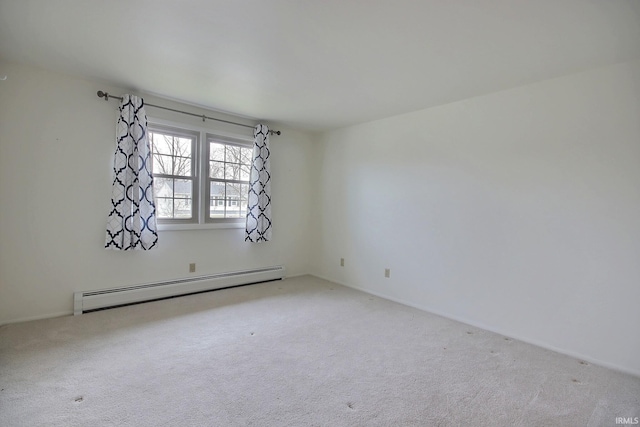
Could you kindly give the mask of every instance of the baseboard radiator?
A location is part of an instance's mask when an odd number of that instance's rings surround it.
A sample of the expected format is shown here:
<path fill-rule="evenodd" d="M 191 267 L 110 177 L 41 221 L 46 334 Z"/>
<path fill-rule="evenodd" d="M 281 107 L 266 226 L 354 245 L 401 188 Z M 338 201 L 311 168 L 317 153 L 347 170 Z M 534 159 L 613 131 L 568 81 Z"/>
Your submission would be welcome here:
<path fill-rule="evenodd" d="M 249 270 L 231 272 L 188 278 L 110 289 L 90 291 L 82 291 L 74 292 L 74 315 L 78 315 L 86 312 L 136 303 L 214 290 L 224 288 L 282 279 L 285 277 L 285 266 L 273 266 Z"/>

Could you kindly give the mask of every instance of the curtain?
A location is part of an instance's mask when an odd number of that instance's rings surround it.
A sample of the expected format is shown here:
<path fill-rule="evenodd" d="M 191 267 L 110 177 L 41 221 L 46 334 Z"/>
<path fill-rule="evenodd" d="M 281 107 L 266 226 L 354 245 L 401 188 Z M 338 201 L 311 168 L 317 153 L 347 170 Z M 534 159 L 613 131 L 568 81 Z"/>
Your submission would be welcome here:
<path fill-rule="evenodd" d="M 246 225 L 246 234 L 245 241 L 252 242 L 270 241 L 272 230 L 271 212 L 270 169 L 269 130 L 267 126 L 259 124 L 254 128 L 254 140 L 253 155 L 250 176 Z"/>
<path fill-rule="evenodd" d="M 116 127 L 117 146 L 114 159 L 114 178 L 112 186 L 111 209 L 108 217 L 107 226 L 105 248 L 116 250 L 148 250 L 156 246 L 158 239 L 156 224 L 156 210 L 153 198 L 153 177 L 151 171 L 151 158 L 147 130 L 147 121 L 143 99 L 136 96 L 124 95 L 119 108 L 119 116 Z"/>

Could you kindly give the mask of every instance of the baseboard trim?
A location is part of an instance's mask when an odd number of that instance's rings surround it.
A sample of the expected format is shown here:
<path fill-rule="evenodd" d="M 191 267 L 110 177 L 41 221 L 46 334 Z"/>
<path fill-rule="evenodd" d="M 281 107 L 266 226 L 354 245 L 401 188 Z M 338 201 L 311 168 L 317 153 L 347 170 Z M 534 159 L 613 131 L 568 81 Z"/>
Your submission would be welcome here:
<path fill-rule="evenodd" d="M 640 378 L 640 371 L 638 371 L 594 358 L 587 355 L 556 347 L 547 343 L 515 334 L 507 333 L 497 328 L 492 327 L 473 320 L 451 315 L 432 308 L 427 306 L 423 306 L 398 298 L 390 296 L 361 287 L 351 285 L 316 274 L 310 274 L 321 279 L 385 299 L 423 311 L 451 320 L 459 322 L 463 324 L 475 327 L 526 343 L 587 362 L 592 364 Z"/>
<path fill-rule="evenodd" d="M 223 272 L 194 277 L 185 277 L 148 283 L 144 283 L 94 290 L 75 291 L 73 295 L 74 307 L 74 315 L 79 315 L 92 311 L 152 301 L 197 293 L 217 290 L 225 288 L 258 283 L 274 280 L 281 280 L 286 274 L 285 266 L 279 265 L 236 271 Z"/>

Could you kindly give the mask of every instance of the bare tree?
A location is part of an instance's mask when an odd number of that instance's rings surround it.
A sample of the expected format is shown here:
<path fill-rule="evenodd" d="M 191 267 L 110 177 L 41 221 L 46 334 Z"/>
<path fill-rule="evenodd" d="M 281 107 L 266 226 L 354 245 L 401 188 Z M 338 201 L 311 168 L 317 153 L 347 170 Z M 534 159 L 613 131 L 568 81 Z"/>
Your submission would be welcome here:
<path fill-rule="evenodd" d="M 191 141 L 184 138 L 179 138 L 172 135 L 155 133 L 151 133 L 153 150 L 153 171 L 155 174 L 191 177 L 192 151 L 192 145 Z"/>

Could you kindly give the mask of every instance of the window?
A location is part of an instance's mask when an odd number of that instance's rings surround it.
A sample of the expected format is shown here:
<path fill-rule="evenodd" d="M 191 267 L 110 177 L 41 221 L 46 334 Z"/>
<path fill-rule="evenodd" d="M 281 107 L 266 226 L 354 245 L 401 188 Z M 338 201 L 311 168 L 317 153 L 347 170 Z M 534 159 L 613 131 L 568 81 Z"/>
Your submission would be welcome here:
<path fill-rule="evenodd" d="M 195 208 L 194 197 L 197 193 L 196 189 L 197 179 L 195 163 L 196 159 L 198 135 L 182 130 L 177 129 L 153 127 L 149 127 L 149 136 L 152 153 L 152 171 L 154 178 L 154 196 L 156 204 L 156 212 L 158 220 L 180 220 L 184 222 L 197 222 L 197 212 Z"/>
<path fill-rule="evenodd" d="M 246 218 L 248 192 L 252 153 L 252 147 L 246 144 L 236 144 L 224 141 L 211 135 L 207 135 L 208 155 L 208 176 L 209 202 L 207 212 L 207 219 Z"/>
<path fill-rule="evenodd" d="M 154 178 L 154 196 L 156 204 L 158 222 L 161 226 L 194 228 L 201 225 L 241 227 L 246 217 L 249 181 L 253 147 L 251 137 L 224 136 L 211 133 L 203 129 L 168 126 L 150 121 L 148 127 L 149 137 L 152 153 L 152 171 Z"/>

